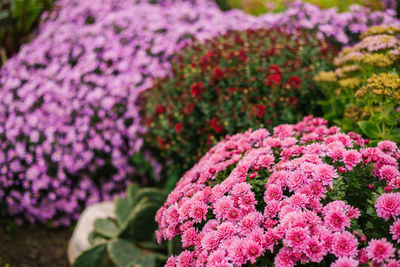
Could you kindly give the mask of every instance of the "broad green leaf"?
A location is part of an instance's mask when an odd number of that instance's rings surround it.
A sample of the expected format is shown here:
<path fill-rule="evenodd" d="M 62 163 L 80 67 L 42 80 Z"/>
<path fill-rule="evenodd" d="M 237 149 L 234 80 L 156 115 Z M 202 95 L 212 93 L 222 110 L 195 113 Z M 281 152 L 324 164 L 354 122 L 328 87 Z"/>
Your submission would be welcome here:
<path fill-rule="evenodd" d="M 395 142 L 398 143 L 400 143 L 400 128 L 394 128 L 390 133 L 390 139 Z"/>
<path fill-rule="evenodd" d="M 133 209 L 133 207 L 128 199 L 124 199 L 119 197 L 115 200 L 115 208 L 116 218 L 119 225 L 120 226 L 124 225 L 129 217 L 130 214 Z"/>
<path fill-rule="evenodd" d="M 153 240 L 154 232 L 157 228 L 157 224 L 154 218 L 157 211 L 161 205 L 156 203 L 150 202 L 148 198 L 143 198 L 133 209 L 126 224 L 123 226 L 117 236 L 123 236 L 132 239 L 136 242 L 144 241 L 148 241 Z"/>
<path fill-rule="evenodd" d="M 360 128 L 363 132 L 366 135 L 370 138 L 375 139 L 379 139 L 380 137 L 380 132 L 377 126 L 374 124 L 370 122 L 366 121 L 359 121 L 358 124 Z"/>
<path fill-rule="evenodd" d="M 150 256 L 143 257 L 139 259 L 133 261 L 124 266 L 125 267 L 152 267 L 156 266 L 156 256 L 152 255 L 148 255 Z"/>
<path fill-rule="evenodd" d="M 118 239 L 108 243 L 107 249 L 110 257 L 112 261 L 115 265 L 117 267 L 123 267 L 127 265 L 128 263 L 138 259 L 143 256 L 142 255 L 139 249 L 134 246 L 133 244 L 128 241 L 120 239 Z"/>
<path fill-rule="evenodd" d="M 134 199 L 138 190 L 140 189 L 140 186 L 136 184 L 132 184 L 128 186 L 127 191 L 127 198 L 132 206 L 134 206 Z"/>
<path fill-rule="evenodd" d="M 371 123 L 376 125 L 377 124 L 381 123 L 382 121 L 382 117 L 380 113 L 375 113 L 369 117 L 369 122 L 371 122 Z"/>
<path fill-rule="evenodd" d="M 112 238 L 116 237 L 119 231 L 119 229 L 115 222 L 112 221 L 112 220 L 100 218 L 95 221 L 94 226 L 96 232 L 106 237 Z"/>
<path fill-rule="evenodd" d="M 106 252 L 106 247 L 108 246 L 104 243 L 91 248 L 91 249 L 85 251 L 78 256 L 73 265 L 73 267 L 97 267 L 101 266 L 103 260 Z"/>
<path fill-rule="evenodd" d="M 398 118 L 399 118 L 398 114 L 395 113 L 397 112 L 391 112 L 389 115 L 384 118 L 385 123 L 388 125 L 393 126 L 398 124 Z"/>

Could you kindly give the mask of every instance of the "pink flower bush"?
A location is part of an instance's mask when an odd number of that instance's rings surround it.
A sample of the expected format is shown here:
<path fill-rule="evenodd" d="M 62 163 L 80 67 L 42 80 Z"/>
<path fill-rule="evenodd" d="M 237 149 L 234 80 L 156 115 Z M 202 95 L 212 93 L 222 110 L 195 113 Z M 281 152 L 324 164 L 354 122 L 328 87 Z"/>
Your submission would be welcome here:
<path fill-rule="evenodd" d="M 291 266 L 312 263 L 322 266 L 351 267 L 369 263 L 375 266 L 397 266 L 400 230 L 400 186 L 392 186 L 389 192 L 386 187 L 394 180 L 399 178 L 400 148 L 391 141 L 380 142 L 377 147 L 366 147 L 367 142 L 355 133 L 341 134 L 339 127 L 327 127 L 327 121 L 319 118 L 305 117 L 303 121 L 293 125 L 286 124 L 275 127 L 272 135 L 264 128 L 227 137 L 215 146 L 190 170 L 183 176 L 155 217 L 160 229 L 156 232 L 158 241 L 181 238 L 183 253 L 169 258 L 167 266 L 238 266 L 242 265 L 269 266 Z"/>

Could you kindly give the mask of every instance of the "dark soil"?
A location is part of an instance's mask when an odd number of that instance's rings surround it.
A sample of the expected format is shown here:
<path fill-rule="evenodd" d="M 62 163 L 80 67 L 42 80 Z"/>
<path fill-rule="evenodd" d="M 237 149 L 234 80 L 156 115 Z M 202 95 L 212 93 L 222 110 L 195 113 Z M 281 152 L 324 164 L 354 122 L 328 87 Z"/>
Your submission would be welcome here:
<path fill-rule="evenodd" d="M 66 252 L 68 241 L 72 234 L 72 230 L 68 228 L 60 229 L 50 229 L 44 226 L 13 226 L 11 231 L 0 225 L 0 267 L 7 266 L 7 264 L 11 267 L 63 267 L 69 267 Z"/>

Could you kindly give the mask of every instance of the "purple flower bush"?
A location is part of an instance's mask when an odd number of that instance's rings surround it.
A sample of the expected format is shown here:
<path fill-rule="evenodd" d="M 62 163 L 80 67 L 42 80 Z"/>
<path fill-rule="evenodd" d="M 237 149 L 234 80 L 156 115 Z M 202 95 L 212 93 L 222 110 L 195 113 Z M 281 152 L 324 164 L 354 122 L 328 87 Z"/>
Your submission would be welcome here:
<path fill-rule="evenodd" d="M 142 148 L 142 135 L 146 133 L 140 122 L 138 95 L 151 86 L 153 77 L 164 76 L 168 73 L 171 56 L 179 49 L 195 38 L 201 41 L 231 29 L 238 30 L 288 24 L 293 28 L 303 27 L 321 30 L 320 37 L 328 36 L 344 44 L 348 44 L 347 29 L 351 28 L 350 36 L 363 31 L 365 25 L 395 22 L 390 13 L 361 11 L 339 14 L 332 10 L 324 11 L 309 5 L 298 4 L 283 14 L 254 17 L 240 11 L 222 12 L 210 1 L 163 1 L 157 5 L 142 1 L 98 0 L 94 1 L 60 0 L 41 27 L 37 37 L 4 65 L 0 72 L 0 202 L 4 211 L 19 220 L 26 219 L 31 222 L 52 222 L 54 226 L 67 225 L 77 218 L 83 206 L 102 200 L 110 199 L 121 192 L 130 181 L 146 182 L 146 178 L 129 159 Z M 353 29 L 348 25 L 358 20 L 360 26 Z M 160 167 L 153 161 L 157 173 Z"/>
<path fill-rule="evenodd" d="M 5 202 L 9 214 L 18 218 L 23 216 L 31 222 L 46 222 L 53 219 L 55 225 L 67 225 L 80 214 L 81 207 L 104 199 L 111 199 L 114 195 L 123 191 L 130 180 L 145 182 L 145 177 L 138 177 L 136 167 L 130 163 L 130 157 L 142 147 L 142 139 L 137 136 L 146 132 L 140 124 L 137 100 L 139 93 L 151 84 L 151 76 L 165 74 L 169 66 L 168 59 L 175 49 L 183 45 L 192 36 L 203 39 L 233 26 L 233 22 L 241 20 L 235 16 L 227 16 L 206 4 L 193 8 L 189 3 L 171 4 L 167 8 L 157 5 L 124 1 L 58 1 L 59 11 L 51 14 L 51 18 L 43 25 L 37 38 L 27 45 L 0 70 L 0 108 L 1 112 L 0 123 L 0 201 Z"/>
<path fill-rule="evenodd" d="M 283 124 L 275 127 L 272 135 L 265 129 L 252 130 L 232 136 L 228 136 L 211 149 L 196 165 L 183 176 L 155 216 L 160 228 L 156 233 L 159 241 L 180 238 L 183 252 L 169 258 L 166 266 L 265 266 L 288 267 L 303 264 L 314 266 L 399 266 L 400 261 L 398 257 L 400 238 L 400 149 L 393 141 L 382 141 L 375 147 L 365 147 L 368 142 L 355 133 L 341 134 L 339 127 L 327 127 L 327 121 L 309 116 L 297 124 Z"/>

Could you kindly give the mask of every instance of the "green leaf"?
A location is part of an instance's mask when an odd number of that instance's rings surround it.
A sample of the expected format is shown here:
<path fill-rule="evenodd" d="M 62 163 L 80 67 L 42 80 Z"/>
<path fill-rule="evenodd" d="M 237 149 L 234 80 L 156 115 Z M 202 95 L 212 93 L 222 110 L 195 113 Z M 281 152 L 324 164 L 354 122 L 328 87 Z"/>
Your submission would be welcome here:
<path fill-rule="evenodd" d="M 136 184 L 132 184 L 128 186 L 126 196 L 127 194 L 127 198 L 133 208 L 134 205 L 134 199 L 138 190 L 140 189 L 140 186 Z"/>
<path fill-rule="evenodd" d="M 376 125 L 377 124 L 381 123 L 382 121 L 382 117 L 380 113 L 375 113 L 369 117 L 369 122 L 371 122 L 371 123 Z"/>
<path fill-rule="evenodd" d="M 119 225 L 120 226 L 124 225 L 129 217 L 130 214 L 133 208 L 129 200 L 118 197 L 115 201 L 115 212 L 117 221 Z"/>
<path fill-rule="evenodd" d="M 366 121 L 359 121 L 358 124 L 360 128 L 366 136 L 367 135 L 369 138 L 378 139 L 380 138 L 380 132 L 377 126 L 374 124 L 370 122 Z"/>
<path fill-rule="evenodd" d="M 95 231 L 94 231 L 89 234 L 88 239 L 89 243 L 93 246 L 95 246 L 102 243 L 107 242 L 107 238 L 106 240 L 102 235 L 99 234 Z"/>
<path fill-rule="evenodd" d="M 94 226 L 96 232 L 106 237 L 112 238 L 116 237 L 119 231 L 119 229 L 115 222 L 112 221 L 112 220 L 100 218 L 95 221 Z"/>
<path fill-rule="evenodd" d="M 134 198 L 133 199 L 133 203 L 135 206 L 137 202 L 138 204 L 142 199 L 147 198 L 152 202 L 157 203 L 161 206 L 165 201 L 167 196 L 165 192 L 157 188 L 143 188 L 138 190 Z"/>
<path fill-rule="evenodd" d="M 131 213 L 127 222 L 122 228 L 118 234 L 118 236 L 122 236 L 130 238 L 136 241 L 148 241 L 153 239 L 154 232 L 157 228 L 157 224 L 154 218 L 157 211 L 161 206 L 160 204 L 150 202 L 148 198 L 143 198 L 134 208 Z"/>
<path fill-rule="evenodd" d="M 389 138 L 393 141 L 397 143 L 400 143 L 400 128 L 395 128 L 393 129 L 392 129 L 390 133 L 390 137 Z"/>
<path fill-rule="evenodd" d="M 123 267 L 151 267 L 156 266 L 156 256 L 152 255 L 148 255 L 150 256 L 143 257 L 139 259 L 135 260 L 134 260 Z"/>
<path fill-rule="evenodd" d="M 106 244 L 104 243 L 105 244 L 100 244 L 90 249 L 85 251 L 78 256 L 75 261 L 73 265 L 73 267 L 96 267 L 101 266 L 101 264 L 105 255 L 106 251 Z"/>
<path fill-rule="evenodd" d="M 398 124 L 398 114 L 395 113 L 397 112 L 391 112 L 389 115 L 384 118 L 385 123 L 390 126 L 393 126 Z"/>
<path fill-rule="evenodd" d="M 107 249 L 110 257 L 115 266 L 120 267 L 126 266 L 128 263 L 138 259 L 143 256 L 142 255 L 139 249 L 134 246 L 133 244 L 128 241 L 120 239 L 118 239 L 108 243 Z"/>

